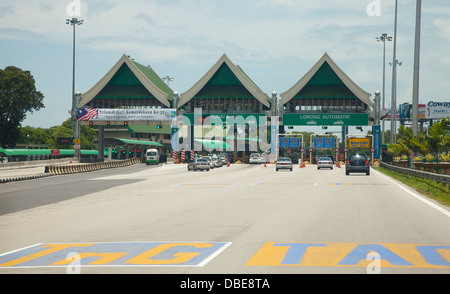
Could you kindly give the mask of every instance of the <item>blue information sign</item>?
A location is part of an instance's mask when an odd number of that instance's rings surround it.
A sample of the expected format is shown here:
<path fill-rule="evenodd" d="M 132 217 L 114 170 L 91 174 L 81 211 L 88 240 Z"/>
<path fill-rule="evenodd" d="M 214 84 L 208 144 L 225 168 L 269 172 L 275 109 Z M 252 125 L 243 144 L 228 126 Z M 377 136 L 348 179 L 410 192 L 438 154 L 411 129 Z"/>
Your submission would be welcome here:
<path fill-rule="evenodd" d="M 373 157 L 374 155 L 374 159 L 381 159 L 381 133 L 380 126 L 373 126 L 374 144 L 374 152 Z"/>
<path fill-rule="evenodd" d="M 280 138 L 280 142 L 279 147 L 282 148 L 300 148 L 300 138 Z"/>
<path fill-rule="evenodd" d="M 334 148 L 335 146 L 335 139 L 333 138 L 314 138 L 314 148 Z"/>

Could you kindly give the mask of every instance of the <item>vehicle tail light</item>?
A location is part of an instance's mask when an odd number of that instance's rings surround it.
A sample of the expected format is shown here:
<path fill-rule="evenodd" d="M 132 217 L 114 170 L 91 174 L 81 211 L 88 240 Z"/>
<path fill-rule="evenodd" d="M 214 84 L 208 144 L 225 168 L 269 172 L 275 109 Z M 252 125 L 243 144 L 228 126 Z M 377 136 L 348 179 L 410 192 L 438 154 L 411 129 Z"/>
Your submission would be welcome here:
<path fill-rule="evenodd" d="M 369 161 L 367 159 L 365 163 L 367 166 L 369 163 Z"/>
<path fill-rule="evenodd" d="M 198 162 L 197 165 L 200 165 Z"/>
<path fill-rule="evenodd" d="M 351 161 L 347 160 L 347 164 L 350 164 L 350 162 Z"/>

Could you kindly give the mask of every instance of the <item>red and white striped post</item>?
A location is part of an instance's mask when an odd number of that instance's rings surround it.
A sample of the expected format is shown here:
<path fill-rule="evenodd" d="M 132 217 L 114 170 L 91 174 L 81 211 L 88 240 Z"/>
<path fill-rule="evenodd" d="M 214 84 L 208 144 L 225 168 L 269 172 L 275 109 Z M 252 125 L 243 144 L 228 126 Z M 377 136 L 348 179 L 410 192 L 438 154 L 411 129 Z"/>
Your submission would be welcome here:
<path fill-rule="evenodd" d="M 172 153 L 172 157 L 175 162 L 176 162 L 177 157 L 177 153 L 175 149 L 173 149 Z"/>

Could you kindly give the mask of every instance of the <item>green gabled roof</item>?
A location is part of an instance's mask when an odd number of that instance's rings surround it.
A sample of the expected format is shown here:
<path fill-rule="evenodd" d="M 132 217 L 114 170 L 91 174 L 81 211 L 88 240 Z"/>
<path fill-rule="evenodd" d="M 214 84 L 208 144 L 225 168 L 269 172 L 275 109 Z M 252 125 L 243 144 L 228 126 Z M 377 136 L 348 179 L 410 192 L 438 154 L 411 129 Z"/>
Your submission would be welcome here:
<path fill-rule="evenodd" d="M 232 63 L 230 59 L 224 54 L 209 71 L 192 87 L 186 92 L 180 95 L 180 101 L 178 107 L 180 107 L 187 103 L 192 99 L 197 98 L 232 98 L 255 99 L 257 100 L 267 107 L 270 107 L 270 100 L 267 94 L 265 93 L 245 74 L 241 68 Z"/>
<path fill-rule="evenodd" d="M 157 125 L 127 125 L 128 128 L 131 133 L 143 133 L 162 134 L 171 134 L 172 132 L 172 127 L 169 125 L 162 125 L 159 129 Z"/>
<path fill-rule="evenodd" d="M 157 75 L 155 71 L 149 66 L 145 66 L 136 62 L 137 61 L 132 61 L 141 72 L 157 87 L 168 95 L 167 99 L 169 100 L 173 100 L 173 90 L 161 79 L 159 75 Z"/>
<path fill-rule="evenodd" d="M 173 92 L 168 85 L 164 83 L 160 77 L 156 74 L 150 66 L 144 66 L 132 60 L 124 54 L 108 73 L 93 87 L 90 90 L 83 94 L 79 107 L 82 107 L 97 97 L 102 98 L 154 98 L 167 107 L 171 107 L 171 103 Z"/>
<path fill-rule="evenodd" d="M 371 94 L 363 90 L 346 75 L 331 58 L 326 52 L 319 61 L 293 86 L 288 90 L 280 95 L 281 99 L 280 100 L 279 105 L 284 105 L 292 99 L 308 99 L 312 98 L 317 99 L 330 99 L 349 98 L 358 99 L 372 108 L 373 105 L 370 99 Z"/>

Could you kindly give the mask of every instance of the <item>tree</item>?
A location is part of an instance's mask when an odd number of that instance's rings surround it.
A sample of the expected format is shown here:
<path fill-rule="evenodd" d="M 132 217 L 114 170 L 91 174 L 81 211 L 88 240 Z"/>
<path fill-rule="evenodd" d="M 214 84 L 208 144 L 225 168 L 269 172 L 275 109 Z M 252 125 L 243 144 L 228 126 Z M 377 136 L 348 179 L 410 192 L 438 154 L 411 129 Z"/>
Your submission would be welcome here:
<path fill-rule="evenodd" d="M 18 140 L 17 143 L 30 144 L 36 144 L 43 145 L 48 144 L 48 141 L 51 137 L 51 133 L 50 129 L 36 128 L 30 126 L 20 127 L 20 135 Z"/>
<path fill-rule="evenodd" d="M 8 146 L 13 147 L 15 146 L 20 135 L 20 129 L 21 123 L 26 117 L 27 112 L 39 111 L 39 109 L 44 107 L 43 100 L 44 96 L 41 92 L 36 90 L 34 78 L 29 71 L 25 71 L 13 66 L 9 66 L 2 70 L 0 68 L 0 144 L 2 148 L 6 148 Z"/>
<path fill-rule="evenodd" d="M 52 127 L 51 130 L 52 135 L 49 141 L 48 141 L 52 148 L 57 149 L 73 149 L 73 145 L 57 145 L 57 138 L 73 138 L 73 135 L 71 127 L 71 118 L 66 119 L 60 126 Z M 81 126 L 81 149 L 88 150 L 94 150 L 97 148 L 96 144 L 95 131 L 92 127 L 88 126 Z"/>
<path fill-rule="evenodd" d="M 440 121 L 434 124 L 429 128 L 428 133 L 428 142 L 430 146 L 430 151 L 436 153 L 447 153 L 450 149 L 450 131 L 449 133 L 450 127 L 450 120 L 444 118 Z"/>
<path fill-rule="evenodd" d="M 445 118 L 440 121 L 433 124 L 427 131 L 414 136 L 411 128 L 407 128 L 400 126 L 397 138 L 397 144 L 390 144 L 388 150 L 392 154 L 395 156 L 407 155 L 411 151 L 425 155 L 430 153 L 433 154 L 447 154 L 450 150 L 450 120 Z"/>

